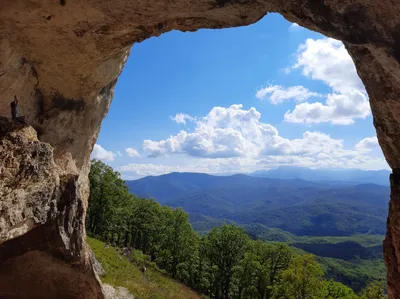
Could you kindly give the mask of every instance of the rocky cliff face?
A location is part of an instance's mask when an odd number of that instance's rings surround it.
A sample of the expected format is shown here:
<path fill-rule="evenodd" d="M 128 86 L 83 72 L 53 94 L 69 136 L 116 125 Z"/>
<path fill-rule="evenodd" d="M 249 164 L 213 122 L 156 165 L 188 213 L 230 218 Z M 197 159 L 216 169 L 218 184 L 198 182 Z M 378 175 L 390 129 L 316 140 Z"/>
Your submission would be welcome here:
<path fill-rule="evenodd" d="M 174 29 L 188 31 L 204 28 L 221 28 L 245 25 L 256 22 L 268 12 L 279 12 L 289 20 L 343 41 L 352 57 L 369 94 L 377 135 L 387 161 L 393 169 L 391 205 L 388 220 L 388 231 L 385 243 L 385 258 L 388 269 L 389 298 L 400 298 L 400 223 L 399 188 L 400 150 L 400 27 L 399 22 L 400 4 L 392 0 L 327 0 L 321 1 L 299 0 L 174 0 L 135 1 L 65 0 L 1 0 L 0 8 L 0 116 L 9 116 L 9 104 L 14 94 L 19 95 L 21 110 L 37 133 L 37 140 L 31 128 L 14 128 L 7 124 L 1 126 L 0 183 L 0 297 L 13 298 L 26 298 L 24 291 L 30 293 L 29 298 L 102 298 L 101 290 L 93 273 L 84 243 L 84 219 L 88 195 L 87 177 L 90 153 L 97 137 L 101 122 L 106 114 L 113 95 L 113 88 L 129 53 L 132 44 Z"/>
<path fill-rule="evenodd" d="M 87 252 L 83 238 L 84 234 L 83 218 L 85 209 L 79 194 L 78 176 L 65 172 L 53 162 L 53 148 L 49 144 L 39 141 L 35 130 L 29 125 L 18 123 L 13 123 L 4 118 L 0 118 L 0 269 L 0 298 L 97 298 L 101 297 L 100 286 L 90 264 L 85 261 Z M 82 297 L 82 289 L 85 289 L 85 296 Z"/>

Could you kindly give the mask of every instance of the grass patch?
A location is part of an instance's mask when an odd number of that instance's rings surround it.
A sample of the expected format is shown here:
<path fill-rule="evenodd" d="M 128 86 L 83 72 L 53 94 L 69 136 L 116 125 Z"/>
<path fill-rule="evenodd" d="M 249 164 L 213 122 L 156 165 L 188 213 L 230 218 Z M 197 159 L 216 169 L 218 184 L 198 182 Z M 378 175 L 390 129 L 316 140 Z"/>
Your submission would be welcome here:
<path fill-rule="evenodd" d="M 144 273 L 141 272 L 138 266 L 128 261 L 125 257 L 120 255 L 113 247 L 105 248 L 105 243 L 95 239 L 87 237 L 87 241 L 95 255 L 97 260 L 101 263 L 106 273 L 101 279 L 103 283 L 109 284 L 115 287 L 118 286 L 126 287 L 137 299 L 170 299 L 200 299 L 201 296 L 186 286 L 161 273 L 160 271 L 151 267 L 147 267 L 147 271 Z M 134 257 L 139 257 L 139 253 L 135 252 Z"/>

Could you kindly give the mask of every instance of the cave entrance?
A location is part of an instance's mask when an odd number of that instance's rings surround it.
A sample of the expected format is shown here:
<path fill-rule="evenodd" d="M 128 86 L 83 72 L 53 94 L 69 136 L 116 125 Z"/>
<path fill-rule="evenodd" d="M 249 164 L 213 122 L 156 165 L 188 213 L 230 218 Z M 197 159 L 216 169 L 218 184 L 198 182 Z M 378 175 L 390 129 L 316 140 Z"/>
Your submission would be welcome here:
<path fill-rule="evenodd" d="M 397 23 L 400 7 L 389 0 L 364 2 L 357 0 L 345 1 L 281 1 L 277 0 L 259 1 L 177 1 L 171 2 L 157 1 L 150 3 L 142 1 L 83 1 L 44 1 L 4 0 L 0 10 L 0 20 L 4 26 L 0 26 L 0 91 L 1 95 L 0 116 L 9 116 L 9 100 L 17 93 L 22 100 L 23 113 L 38 132 L 40 141 L 52 146 L 54 153 L 47 162 L 57 164 L 55 172 L 47 172 L 55 177 L 60 173 L 66 180 L 52 179 L 56 187 L 51 189 L 64 191 L 64 185 L 74 188 L 68 192 L 68 199 L 76 203 L 76 209 L 67 210 L 68 214 L 62 226 L 57 222 L 55 227 L 74 230 L 73 240 L 69 234 L 46 234 L 50 245 L 78 257 L 74 264 L 76 271 L 89 265 L 87 251 L 83 245 L 84 231 L 82 224 L 88 197 L 87 182 L 89 156 L 95 144 L 101 123 L 106 114 L 113 95 L 113 88 L 124 64 L 132 44 L 172 30 L 192 31 L 204 28 L 223 28 L 248 25 L 256 22 L 268 12 L 278 12 L 287 19 L 342 41 L 353 60 L 368 93 L 375 128 L 380 146 L 391 169 L 391 198 L 384 250 L 387 273 L 389 298 L 400 298 L 400 273 L 398 263 L 400 252 L 399 231 L 400 199 L 400 144 L 400 108 L 399 27 Z M 18 204 L 32 199 L 29 193 L 16 191 L 27 187 L 9 173 L 0 180 L 4 186 L 5 179 L 10 180 L 8 185 L 13 187 L 3 197 L 2 203 L 18 198 Z M 146 142 L 155 157 L 170 150 L 174 144 L 166 136 L 161 134 Z M 293 150 L 290 141 L 302 138 L 290 137 L 291 132 L 277 136 L 271 125 L 262 127 L 282 142 L 269 153 Z M 23 226 L 23 230 L 32 228 L 32 214 L 18 213 L 22 220 L 16 223 L 0 222 L 3 231 Z M 182 148 L 196 156 L 207 152 L 207 144 L 194 149 L 189 147 Z M 291 120 L 299 120 L 305 113 L 304 106 L 294 114 L 294 106 L 289 114 Z M 187 110 L 187 116 L 170 115 L 176 120 L 188 122 L 194 113 Z M 40 199 L 31 204 L 43 213 L 47 208 Z M 227 148 L 218 147 L 211 153 L 215 159 Z M 56 203 L 52 222 L 66 211 L 60 212 Z M 336 96 L 319 107 L 326 112 L 326 105 L 338 101 Z M 2 240 L 1 247 L 7 252 L 10 237 Z M 338 122 L 346 121 L 362 112 L 356 111 L 356 115 L 347 115 Z M 349 111 L 348 106 L 343 101 L 338 110 Z M 366 140 L 360 147 L 369 147 L 373 142 Z M 26 184 L 40 187 L 34 180 L 28 180 Z M 209 106 L 200 113 L 200 117 L 211 111 Z M 266 81 L 254 88 L 270 87 Z M 100 140 L 106 148 L 105 155 L 113 154 L 107 146 Z M 49 191 L 47 198 L 60 200 Z M 275 83 L 287 87 L 290 83 L 281 81 Z M 250 110 L 250 116 L 254 115 L 264 111 Z M 232 107 L 237 110 L 251 109 L 249 107 Z M 235 154 L 241 155 L 239 143 Z M 2 167 L 2 174 L 12 168 Z M 30 271 L 27 275 L 37 275 L 36 271 Z M 355 93 L 355 97 L 362 100 L 362 95 Z M 60 239 L 65 243 L 58 248 Z M 39 227 L 46 221 L 42 222 L 35 222 Z M 266 125 L 271 123 L 261 119 Z M 138 155 L 132 150 L 130 155 Z M 62 197 L 62 206 L 66 201 Z"/>
<path fill-rule="evenodd" d="M 353 61 L 342 43 L 287 21 L 279 14 L 269 14 L 255 24 L 243 27 L 220 30 L 200 30 L 194 33 L 170 32 L 135 45 L 116 86 L 114 100 L 102 127 L 92 158 L 98 158 L 121 170 L 128 179 L 177 171 L 192 171 L 214 173 L 250 172 L 288 165 L 318 168 L 352 168 L 374 170 L 389 168 L 378 145 L 366 90 L 356 71 Z M 215 130 L 220 129 L 237 129 L 238 136 L 243 137 L 248 144 L 243 145 L 234 137 L 230 140 L 214 138 Z M 245 130 L 251 124 L 257 130 L 261 130 L 262 126 L 269 126 L 270 131 L 258 139 Z M 217 123 L 209 128 L 213 134 L 199 133 L 198 124 L 206 125 L 206 121 L 198 122 L 203 118 Z M 201 138 L 195 142 L 185 137 L 179 141 L 181 129 L 188 134 L 198 134 Z M 228 123 L 226 119 L 212 115 L 216 113 L 236 117 L 237 123 Z M 202 147 L 201 141 L 211 144 L 210 148 Z M 176 148 L 168 148 L 168 143 L 176 143 Z M 240 158 L 250 158 L 246 163 L 240 163 Z M 201 158 L 211 163 L 196 163 Z M 140 126 L 140 130 L 129 130 Z"/>
<path fill-rule="evenodd" d="M 121 172 L 126 180 L 176 172 L 203 173 L 222 175 L 245 174 L 251 177 L 268 177 L 286 179 L 300 179 L 316 182 L 326 195 L 325 201 L 315 194 L 298 195 L 296 204 L 292 197 L 287 203 L 278 204 L 273 192 L 283 197 L 283 188 L 257 190 L 247 187 L 254 200 L 242 192 L 252 209 L 243 204 L 241 211 L 232 211 L 230 206 L 236 199 L 220 207 L 199 191 L 196 198 L 205 198 L 201 205 L 194 200 L 181 203 L 188 213 L 200 213 L 218 223 L 230 214 L 228 220 L 234 222 L 241 218 L 243 224 L 277 228 L 299 237 L 331 237 L 340 243 L 330 245 L 339 252 L 340 246 L 350 246 L 356 237 L 375 240 L 370 244 L 356 242 L 353 258 L 360 255 L 357 251 L 361 248 L 378 252 L 378 258 L 365 262 L 379 270 L 362 283 L 349 284 L 350 278 L 343 274 L 342 281 L 359 291 L 365 287 L 366 280 L 385 279 L 381 246 L 386 230 L 386 221 L 389 196 L 389 169 L 377 140 L 367 93 L 351 58 L 342 42 L 332 39 L 289 22 L 278 14 L 269 14 L 255 24 L 243 27 L 220 30 L 200 30 L 194 33 L 170 32 L 135 45 L 116 86 L 114 99 L 92 154 L 92 158 L 100 159 Z M 159 185 L 150 185 L 154 193 L 137 188 L 139 194 L 158 199 L 161 203 L 174 206 L 180 195 L 175 189 L 176 198 L 159 198 Z M 361 278 L 363 270 L 346 255 L 346 269 Z M 263 192 L 269 200 L 263 205 L 256 202 L 256 192 Z M 326 244 L 322 244 L 321 249 L 310 251 L 325 258 L 334 257 L 324 251 Z M 283 234 L 267 241 L 286 240 L 287 236 Z M 267 211 L 263 220 L 256 216 L 260 210 Z M 191 223 L 196 228 L 201 228 L 202 219 Z M 275 220 L 270 207 L 284 220 Z M 311 250 L 308 242 L 296 245 Z M 213 200 L 224 200 L 211 192 Z M 303 225 L 300 221 L 291 223 L 290 218 L 303 220 Z M 256 239 L 267 232 L 254 233 Z M 174 178 L 183 184 L 186 178 Z M 371 184 L 368 191 L 361 184 Z M 173 191 L 163 188 L 164 195 Z M 328 275 L 340 270 L 334 267 Z M 338 195 L 332 195 L 332 187 Z"/>

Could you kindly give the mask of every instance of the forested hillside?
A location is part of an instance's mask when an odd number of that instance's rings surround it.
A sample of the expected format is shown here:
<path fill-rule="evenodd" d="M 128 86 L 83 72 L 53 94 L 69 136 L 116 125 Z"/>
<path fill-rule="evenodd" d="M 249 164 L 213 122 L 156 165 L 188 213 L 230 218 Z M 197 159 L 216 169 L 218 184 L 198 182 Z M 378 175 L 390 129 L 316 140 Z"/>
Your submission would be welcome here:
<path fill-rule="evenodd" d="M 134 181 L 126 181 L 131 193 L 141 196 L 154 199 L 161 203 L 173 207 L 182 207 L 191 217 L 191 222 L 196 230 L 204 230 L 210 222 L 228 222 L 242 225 L 259 224 L 269 227 L 278 228 L 296 235 L 315 236 L 347 236 L 355 234 L 378 234 L 383 235 L 385 231 L 389 194 L 389 188 L 385 186 L 370 184 L 343 185 L 330 182 L 310 182 L 298 179 L 275 179 L 249 176 L 245 175 L 219 176 L 191 173 L 173 173 L 156 177 L 148 177 Z"/>
<path fill-rule="evenodd" d="M 116 248 L 123 247 L 133 252 L 138 251 L 147 257 L 142 259 L 143 263 L 154 271 L 164 272 L 172 278 L 180 281 L 199 293 L 210 298 L 222 299 L 235 298 L 345 298 L 385 298 L 382 283 L 364 281 L 371 284 L 358 294 L 345 285 L 326 278 L 324 267 L 320 265 L 314 255 L 293 249 L 285 243 L 253 240 L 244 229 L 232 224 L 227 224 L 211 229 L 208 234 L 199 236 L 190 225 L 188 215 L 182 209 L 163 206 L 152 200 L 137 197 L 129 193 L 128 188 L 117 172 L 99 161 L 93 161 L 90 176 L 91 192 L 86 223 L 88 234 L 104 241 Z M 107 281 L 118 285 L 118 280 L 109 279 Z"/>

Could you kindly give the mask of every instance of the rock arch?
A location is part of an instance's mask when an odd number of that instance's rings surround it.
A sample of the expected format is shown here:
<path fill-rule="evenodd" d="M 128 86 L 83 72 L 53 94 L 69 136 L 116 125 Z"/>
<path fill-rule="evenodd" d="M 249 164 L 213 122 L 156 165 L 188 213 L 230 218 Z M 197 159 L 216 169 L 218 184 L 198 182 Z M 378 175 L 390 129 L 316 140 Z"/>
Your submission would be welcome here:
<path fill-rule="evenodd" d="M 391 197 L 384 251 L 388 277 L 389 298 L 400 298 L 400 177 L 400 12 L 400 4 L 393 0 L 320 0 L 170 0 L 138 1 L 120 0 L 111 1 L 91 0 L 1 0 L 0 8 L 0 116 L 8 116 L 10 99 L 17 93 L 21 99 L 21 107 L 38 134 L 38 140 L 27 128 L 10 129 L 10 124 L 5 119 L 0 119 L 0 197 L 0 298 L 23 298 L 28 292 L 31 298 L 101 298 L 100 285 L 91 268 L 84 240 L 84 218 L 88 195 L 88 166 L 90 153 L 98 135 L 101 123 L 108 110 L 113 94 L 113 88 L 127 58 L 132 44 L 171 30 L 193 31 L 202 28 L 222 28 L 246 25 L 256 22 L 269 12 L 278 12 L 288 20 L 343 41 L 355 63 L 359 74 L 368 92 L 378 139 L 388 163 L 393 170 L 391 177 Z M 18 278 L 24 286 L 8 284 L 11 280 Z M 23 161 L 14 155 L 28 157 Z"/>

